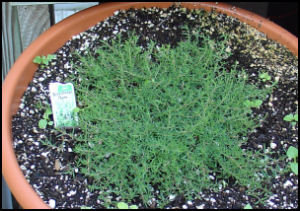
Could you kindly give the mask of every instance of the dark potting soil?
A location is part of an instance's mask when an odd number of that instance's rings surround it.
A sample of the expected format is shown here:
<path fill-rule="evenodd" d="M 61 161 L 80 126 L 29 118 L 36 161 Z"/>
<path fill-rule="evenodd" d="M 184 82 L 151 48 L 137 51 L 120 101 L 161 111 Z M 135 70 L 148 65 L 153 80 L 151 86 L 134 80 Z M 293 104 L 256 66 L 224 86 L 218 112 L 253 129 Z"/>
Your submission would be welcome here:
<path fill-rule="evenodd" d="M 52 208 L 78 208 L 82 207 L 99 208 L 105 208 L 102 201 L 97 197 L 105 190 L 88 190 L 88 184 L 92 184 L 92 178 L 85 178 L 75 167 L 76 155 L 73 151 L 74 141 L 67 136 L 59 134 L 53 127 L 48 125 L 46 129 L 40 129 L 37 122 L 42 118 L 44 110 L 37 106 L 38 102 L 45 105 L 50 103 L 48 87 L 50 82 L 63 82 L 69 74 L 76 74 L 76 70 L 71 66 L 71 61 L 78 62 L 71 54 L 76 51 L 83 55 L 89 50 L 94 51 L 99 45 L 99 40 L 110 40 L 120 33 L 124 36 L 133 30 L 140 36 L 139 44 L 146 47 L 149 40 L 153 40 L 159 45 L 167 43 L 174 47 L 183 37 L 180 27 L 187 24 L 190 28 L 201 29 L 201 32 L 215 40 L 221 39 L 222 32 L 229 35 L 229 42 L 227 50 L 233 54 L 225 60 L 228 70 L 237 60 L 239 69 L 243 69 L 249 74 L 249 83 L 255 83 L 261 86 L 270 86 L 271 82 L 261 82 L 258 77 L 259 72 L 267 72 L 271 77 L 271 81 L 278 81 L 278 85 L 258 109 L 254 109 L 254 116 L 267 116 L 260 126 L 248 135 L 248 142 L 243 148 L 256 151 L 261 149 L 267 154 L 275 158 L 285 155 L 289 146 L 298 147 L 298 123 L 294 126 L 283 120 L 284 116 L 291 113 L 295 113 L 298 107 L 298 59 L 282 46 L 268 39 L 265 35 L 235 19 L 222 14 L 192 11 L 174 6 L 167 9 L 160 9 L 156 8 L 136 10 L 118 11 L 111 17 L 80 34 L 76 35 L 63 46 L 55 52 L 57 58 L 52 60 L 48 66 L 38 68 L 22 99 L 18 112 L 13 118 L 12 126 L 13 136 L 13 144 L 19 164 L 26 178 L 43 200 Z M 246 195 L 244 187 L 234 184 L 234 181 L 229 181 L 227 186 L 220 186 L 218 191 L 206 190 L 198 193 L 193 200 L 188 200 L 179 195 L 169 195 L 170 203 L 164 208 L 192 208 L 196 209 L 223 208 L 242 208 L 248 203 L 254 208 L 298 208 L 298 178 L 290 171 L 283 174 L 275 176 L 271 184 L 266 187 L 274 193 L 263 203 L 256 204 L 258 199 Z M 288 168 L 288 158 L 280 162 L 281 170 Z M 123 201 L 120 197 L 113 194 L 106 201 Z M 156 199 L 154 198 L 149 203 L 149 207 L 157 208 Z M 131 202 L 140 208 L 144 208 L 140 200 Z M 53 145 L 47 146 L 41 142 L 49 139 Z M 71 169 L 75 170 L 73 176 L 64 172 Z M 211 180 L 215 180 L 215 175 L 210 175 Z"/>

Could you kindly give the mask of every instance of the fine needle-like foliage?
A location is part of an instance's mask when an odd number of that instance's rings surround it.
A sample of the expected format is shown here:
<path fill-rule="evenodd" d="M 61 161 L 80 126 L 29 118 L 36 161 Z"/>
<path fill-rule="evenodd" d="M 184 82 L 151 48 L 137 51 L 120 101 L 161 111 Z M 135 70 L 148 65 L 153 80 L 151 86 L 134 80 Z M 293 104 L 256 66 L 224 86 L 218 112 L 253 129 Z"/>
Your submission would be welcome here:
<path fill-rule="evenodd" d="M 237 77 L 246 73 L 236 69 L 226 70 L 221 60 L 227 56 L 225 42 L 215 42 L 206 38 L 187 34 L 187 40 L 179 43 L 177 47 L 172 48 L 168 45 L 164 45 L 159 48 L 152 41 L 145 50 L 137 45 L 138 36 L 133 35 L 123 42 L 119 37 L 110 43 L 103 42 L 95 57 L 89 56 L 80 58 L 82 64 L 76 67 L 79 76 L 73 77 L 77 98 L 81 105 L 79 112 L 79 123 L 82 133 L 75 141 L 76 146 L 74 151 L 78 154 L 77 166 L 81 173 L 93 179 L 92 189 L 108 190 L 122 197 L 122 201 L 129 203 L 136 196 L 146 204 L 155 195 L 160 199 L 159 204 L 163 206 L 170 194 L 182 194 L 189 197 L 206 188 L 217 188 L 221 182 L 232 180 L 245 187 L 251 194 L 257 194 L 262 191 L 261 175 L 267 175 L 261 153 L 242 150 L 240 146 L 247 141 L 246 136 L 258 124 L 251 116 L 252 109 L 244 102 L 263 101 L 266 97 L 268 90 L 259 89 L 253 85 L 247 84 L 246 77 Z M 208 176 L 214 172 L 216 178 L 213 182 Z M 99 196 L 104 200 L 105 192 Z M 155 194 L 154 189 L 160 192 Z"/>

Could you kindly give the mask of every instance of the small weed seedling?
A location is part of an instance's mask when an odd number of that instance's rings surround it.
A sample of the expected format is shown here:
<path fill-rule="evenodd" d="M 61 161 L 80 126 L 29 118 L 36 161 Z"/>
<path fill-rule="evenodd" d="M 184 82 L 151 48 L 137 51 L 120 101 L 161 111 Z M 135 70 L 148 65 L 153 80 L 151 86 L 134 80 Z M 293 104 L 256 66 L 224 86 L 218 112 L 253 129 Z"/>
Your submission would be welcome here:
<path fill-rule="evenodd" d="M 244 209 L 253 209 L 251 205 L 250 204 L 246 204 L 248 205 L 245 205 Z"/>
<path fill-rule="evenodd" d="M 92 209 L 92 207 L 85 206 L 81 206 L 80 209 Z"/>
<path fill-rule="evenodd" d="M 289 159 L 293 159 L 293 162 L 289 162 L 291 169 L 294 173 L 296 175 L 298 175 L 298 164 L 297 160 L 298 154 L 298 149 L 292 146 L 291 146 L 288 148 L 287 155 Z"/>
<path fill-rule="evenodd" d="M 250 108 L 254 107 L 255 108 L 259 108 L 262 103 L 262 100 L 257 100 L 249 101 L 251 100 L 246 100 L 244 103 L 245 106 Z"/>
<path fill-rule="evenodd" d="M 259 73 L 259 78 L 264 82 L 271 80 L 271 76 L 267 73 L 261 73 L 260 75 Z"/>
<path fill-rule="evenodd" d="M 53 121 L 51 121 L 49 116 L 53 113 L 52 112 L 51 108 L 47 108 L 43 116 L 43 119 L 39 120 L 38 127 L 39 125 L 39 128 L 44 129 L 48 126 L 46 125 L 53 125 Z"/>
<path fill-rule="evenodd" d="M 46 56 L 36 56 L 33 61 L 33 62 L 37 64 L 47 65 L 49 64 L 49 60 L 50 61 L 55 58 L 56 58 L 56 55 L 52 54 L 48 54 L 46 58 Z"/>
<path fill-rule="evenodd" d="M 120 209 L 138 209 L 137 205 L 132 205 L 128 206 L 128 204 L 124 202 L 120 202 L 117 204 L 117 208 Z"/>
<path fill-rule="evenodd" d="M 290 114 L 286 115 L 283 119 L 284 121 L 291 122 L 292 126 L 295 126 L 296 124 L 297 121 L 298 123 L 298 114 L 292 115 L 294 114 Z"/>

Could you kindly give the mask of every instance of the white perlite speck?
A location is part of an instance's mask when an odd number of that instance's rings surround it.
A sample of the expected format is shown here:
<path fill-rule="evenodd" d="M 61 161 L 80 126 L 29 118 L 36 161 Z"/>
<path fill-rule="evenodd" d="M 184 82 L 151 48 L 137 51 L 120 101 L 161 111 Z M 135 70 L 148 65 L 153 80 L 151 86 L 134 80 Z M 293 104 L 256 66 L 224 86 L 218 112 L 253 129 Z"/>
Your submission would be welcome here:
<path fill-rule="evenodd" d="M 51 208 L 55 208 L 56 204 L 56 201 L 54 199 L 50 199 L 49 201 L 49 205 Z"/>
<path fill-rule="evenodd" d="M 70 196 L 68 197 L 75 195 L 77 193 L 75 189 L 74 192 L 72 189 L 68 194 L 67 192 L 67 196 Z"/>
<path fill-rule="evenodd" d="M 212 180 L 216 179 L 215 178 L 214 176 L 210 175 L 209 174 L 209 178 Z"/>
<path fill-rule="evenodd" d="M 21 103 L 19 106 L 20 109 L 23 109 L 24 107 L 24 103 Z"/>
<path fill-rule="evenodd" d="M 293 185 L 291 181 L 289 180 L 288 180 L 284 183 L 283 187 L 286 188 Z"/>
<path fill-rule="evenodd" d="M 46 156 L 51 152 L 44 152 L 40 154 L 44 157 L 48 157 Z"/>
<path fill-rule="evenodd" d="M 175 199 L 176 195 L 169 195 L 169 200 L 172 201 Z"/>
<path fill-rule="evenodd" d="M 277 147 L 277 144 L 275 143 L 271 143 L 270 146 L 273 150 L 274 149 Z"/>
<path fill-rule="evenodd" d="M 203 204 L 195 207 L 198 209 L 204 209 L 205 205 L 206 204 Z"/>
<path fill-rule="evenodd" d="M 32 87 L 31 90 L 32 92 L 36 92 L 38 90 L 34 87 Z"/>

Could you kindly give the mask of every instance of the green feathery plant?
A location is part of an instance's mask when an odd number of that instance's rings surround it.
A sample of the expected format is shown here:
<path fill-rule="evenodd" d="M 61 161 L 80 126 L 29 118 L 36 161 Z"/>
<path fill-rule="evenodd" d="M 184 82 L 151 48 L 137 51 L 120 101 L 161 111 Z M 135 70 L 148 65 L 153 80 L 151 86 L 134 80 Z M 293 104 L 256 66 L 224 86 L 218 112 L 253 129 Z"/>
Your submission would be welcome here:
<path fill-rule="evenodd" d="M 78 154 L 77 166 L 81 173 L 94 179 L 90 189 L 99 189 L 105 192 L 98 197 L 104 200 L 106 190 L 121 196 L 124 201 L 129 202 L 138 196 L 145 204 L 154 196 L 159 198 L 158 204 L 162 207 L 168 200 L 169 194 L 182 194 L 189 198 L 195 193 L 208 188 L 217 188 L 220 183 L 233 179 L 238 184 L 246 187 L 249 194 L 259 196 L 268 192 L 261 184 L 269 179 L 267 172 L 268 166 L 264 153 L 242 150 L 240 146 L 246 142 L 247 134 L 259 125 L 258 120 L 250 117 L 251 107 L 259 107 L 271 89 L 259 89 L 253 85 L 247 84 L 246 77 L 238 77 L 239 74 L 246 75 L 246 73 L 233 67 L 230 71 L 226 70 L 222 58 L 226 58 L 226 41 L 214 42 L 205 37 L 186 33 L 186 41 L 181 41 L 175 49 L 166 44 L 158 48 L 152 41 L 145 50 L 137 45 L 138 37 L 135 35 L 129 36 L 128 40 L 122 41 L 120 37 L 109 43 L 103 41 L 97 52 L 97 56 L 80 57 L 81 65 L 76 67 L 79 75 L 71 78 L 75 86 L 77 98 L 81 105 L 78 111 L 79 123 L 82 133 L 76 139 L 74 152 Z M 214 172 L 217 180 L 212 182 L 209 177 Z M 159 190 L 159 194 L 155 194 L 154 187 Z"/>

